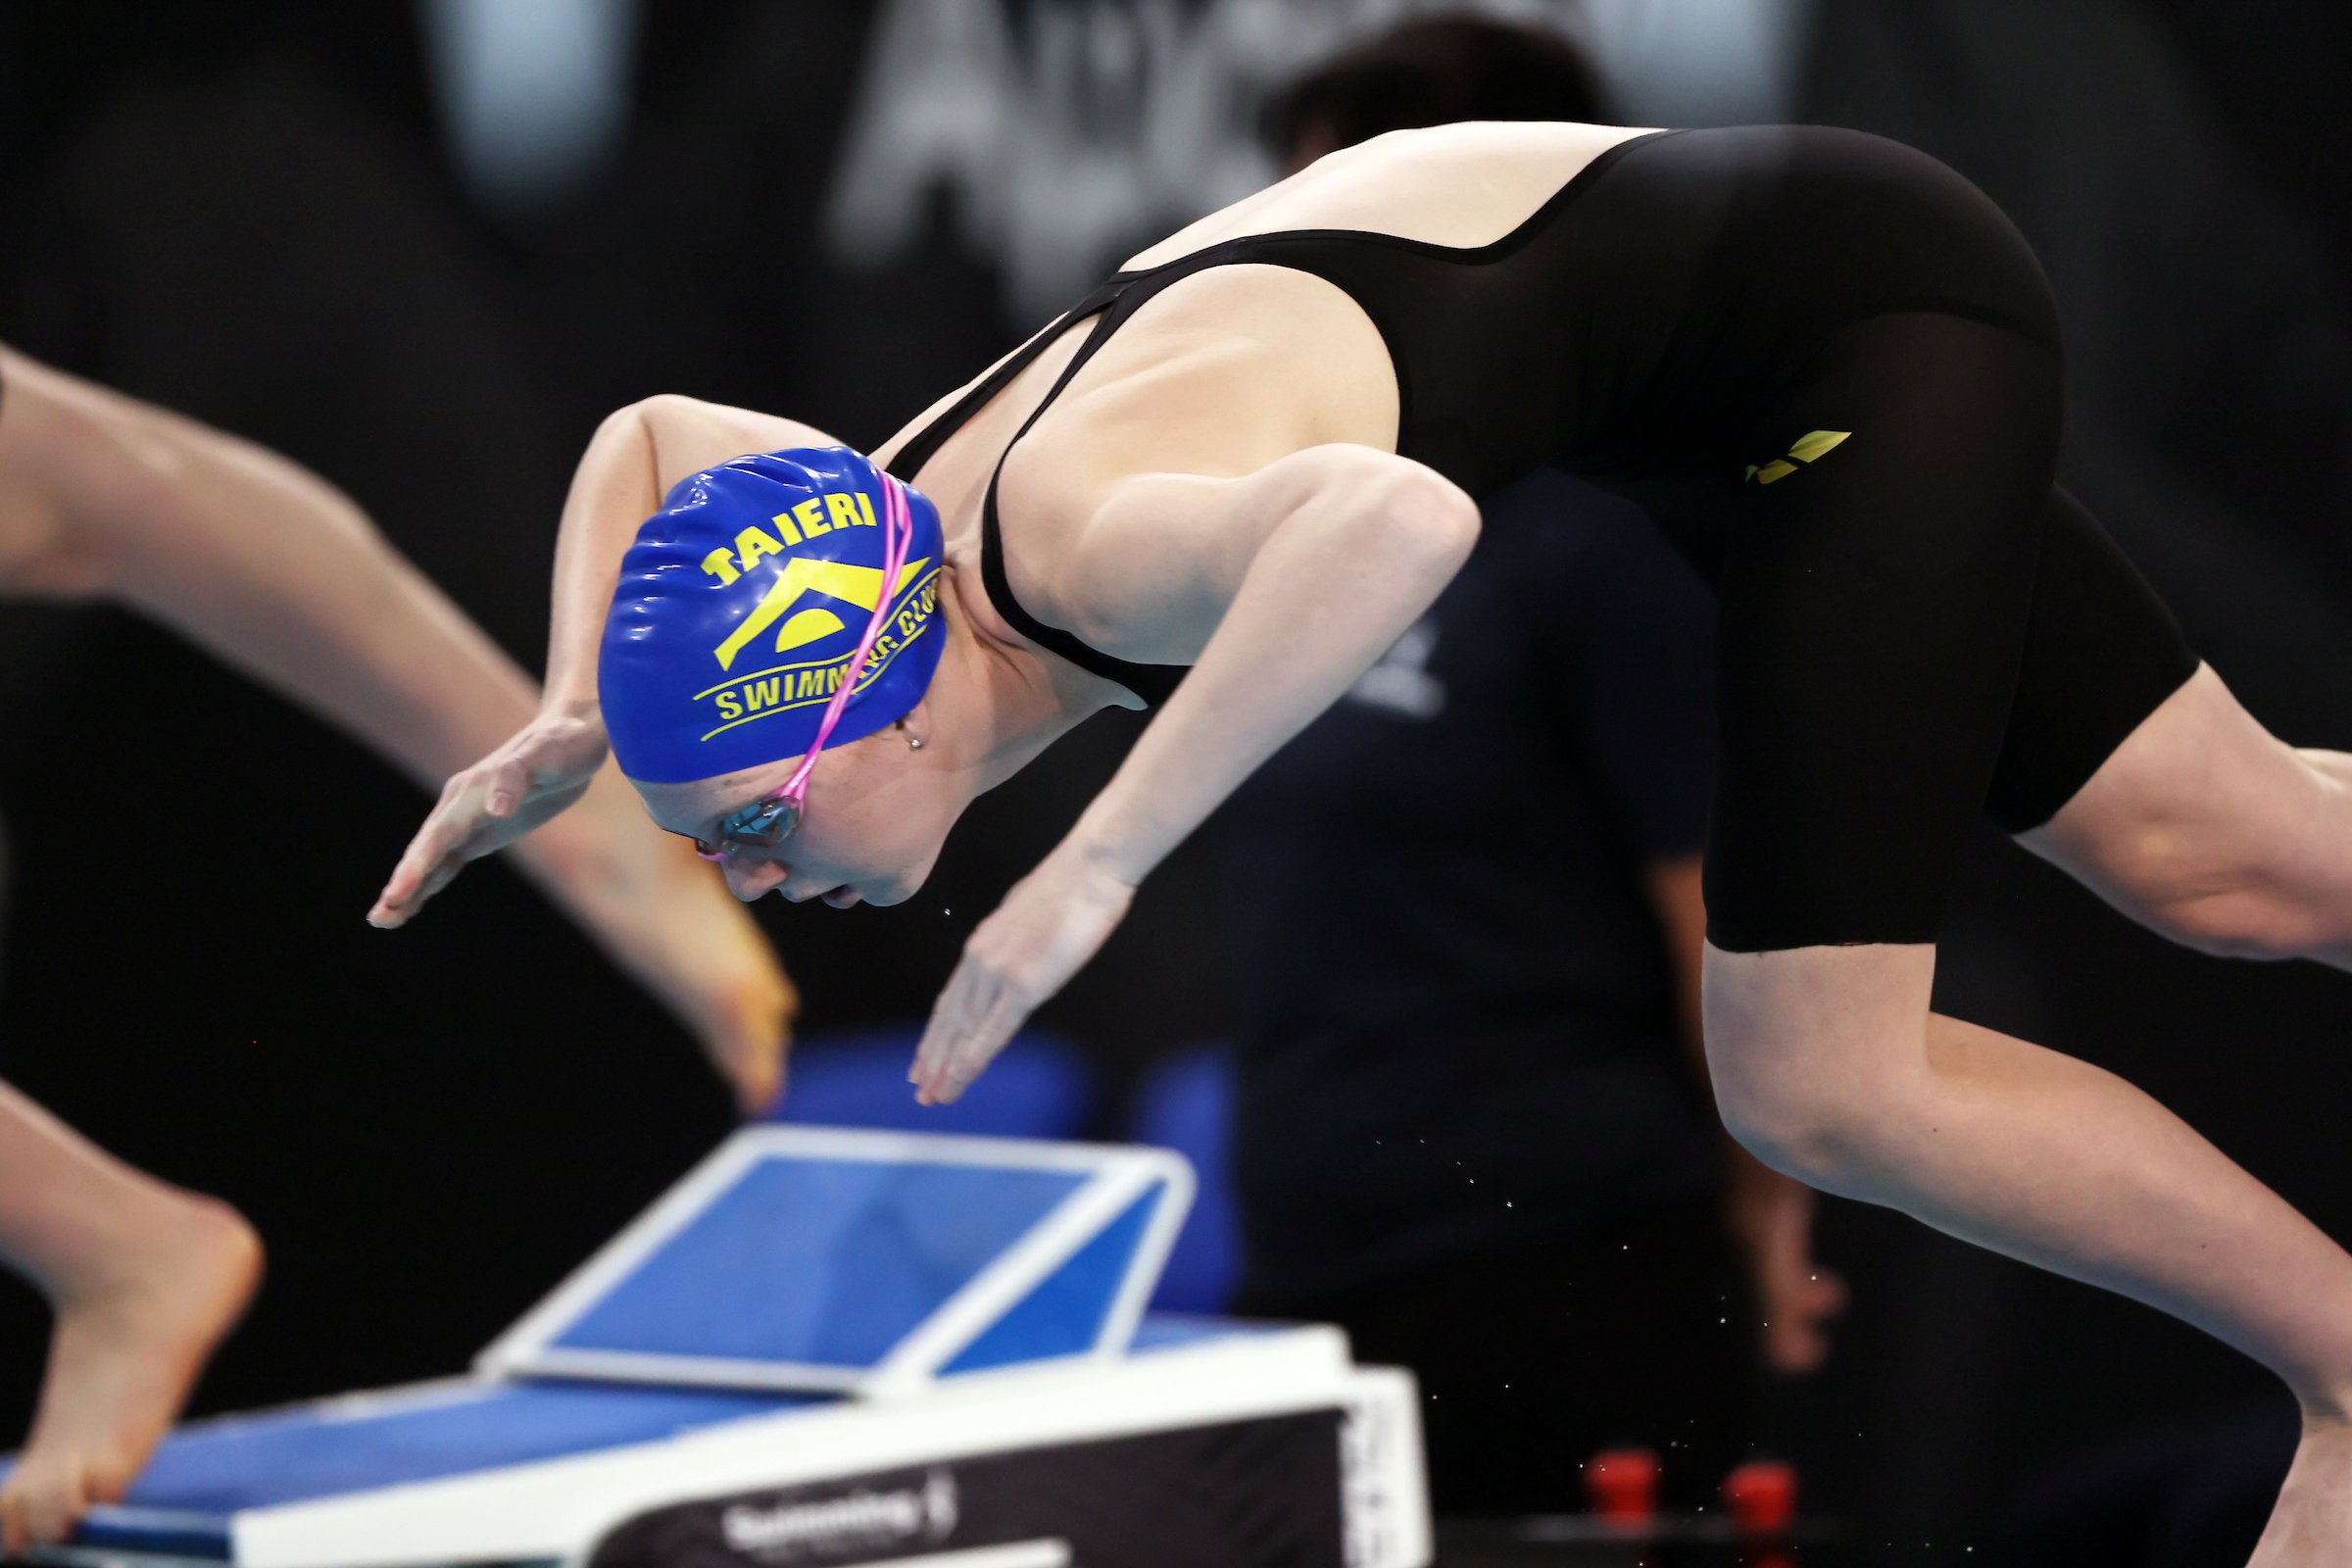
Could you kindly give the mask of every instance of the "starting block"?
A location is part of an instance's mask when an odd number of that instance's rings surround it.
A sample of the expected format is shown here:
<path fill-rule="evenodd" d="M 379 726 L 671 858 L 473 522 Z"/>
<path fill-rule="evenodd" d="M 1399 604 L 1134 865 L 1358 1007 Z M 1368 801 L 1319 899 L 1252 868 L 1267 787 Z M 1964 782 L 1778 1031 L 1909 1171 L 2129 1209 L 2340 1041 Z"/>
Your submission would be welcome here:
<path fill-rule="evenodd" d="M 816 1568 L 891 1564 L 904 1568 L 1419 1568 L 1431 1553 L 1415 1393 L 1405 1372 L 1353 1367 L 1339 1330 L 1146 1315 L 1144 1307 L 1193 1195 L 1190 1167 L 1162 1150 L 765 1126 L 732 1138 L 480 1355 L 470 1377 L 189 1424 L 168 1439 L 123 1504 L 100 1508 L 51 1560 L 93 1568 L 444 1568 L 464 1564 L 562 1563 L 570 1568 Z"/>

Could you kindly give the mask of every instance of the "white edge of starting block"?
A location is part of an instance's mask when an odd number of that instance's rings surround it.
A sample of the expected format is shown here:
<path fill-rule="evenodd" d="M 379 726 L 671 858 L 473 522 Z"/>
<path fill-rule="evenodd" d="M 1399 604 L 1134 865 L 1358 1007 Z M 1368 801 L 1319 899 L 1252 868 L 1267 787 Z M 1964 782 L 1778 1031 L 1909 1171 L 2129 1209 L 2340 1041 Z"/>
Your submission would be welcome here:
<path fill-rule="evenodd" d="M 475 1358 L 476 1374 L 494 1379 L 544 1376 L 769 1391 L 835 1393 L 863 1396 L 901 1396 L 930 1388 L 946 1365 L 1156 1183 L 1165 1184 L 1093 1348 L 1059 1361 L 1089 1361 L 1118 1355 L 1130 1342 L 1193 1200 L 1198 1182 L 1188 1160 L 1173 1151 L 1154 1148 L 824 1127 L 763 1126 L 742 1130 L 719 1147 Z M 1083 1172 L 1090 1177 L 947 1299 L 874 1367 L 559 1348 L 553 1343 L 755 1168 L 770 1158 L 796 1156 L 827 1160 Z"/>
<path fill-rule="evenodd" d="M 1426 1511 L 1419 1476 L 1418 1410 L 1409 1376 L 1388 1369 L 1354 1369 L 1342 1332 L 1324 1325 L 1256 1331 L 1085 1367 L 1038 1368 L 941 1383 L 923 1400 L 848 1404 L 751 1416 L 657 1442 L 240 1513 L 230 1522 L 237 1568 L 394 1568 L 453 1561 L 578 1560 L 605 1533 L 645 1511 L 682 1501 L 960 1460 L 997 1452 L 1321 1408 L 1342 1408 L 1353 1423 L 1368 1404 L 1381 1407 L 1391 1440 L 1370 1446 L 1378 1473 L 1349 1489 L 1350 1518 L 1366 1503 L 1408 1515 L 1374 1533 L 1381 1547 L 1360 1568 L 1417 1568 L 1428 1560 Z"/>
<path fill-rule="evenodd" d="M 1434 1558 L 1435 1547 L 1417 1382 L 1410 1370 L 1369 1366 L 1355 1370 L 1342 1431 L 1345 1560 L 1352 1568 L 1425 1568 Z"/>

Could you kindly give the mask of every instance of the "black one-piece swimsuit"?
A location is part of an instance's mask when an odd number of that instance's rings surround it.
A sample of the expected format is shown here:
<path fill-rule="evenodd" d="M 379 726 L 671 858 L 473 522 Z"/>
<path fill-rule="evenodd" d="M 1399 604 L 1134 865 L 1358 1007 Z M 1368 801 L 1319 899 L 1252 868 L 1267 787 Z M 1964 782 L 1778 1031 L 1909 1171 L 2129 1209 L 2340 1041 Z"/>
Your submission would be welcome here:
<path fill-rule="evenodd" d="M 1970 822 L 1981 810 L 2013 833 L 2046 822 L 2197 664 L 2171 614 L 2084 511 L 2053 483 L 2061 410 L 2059 334 L 2048 285 L 2023 237 L 1980 191 L 1929 156 L 1864 133 L 1809 126 L 1654 132 L 1610 147 L 1503 239 L 1465 249 L 1348 229 L 1237 237 L 1152 269 L 1116 274 L 918 433 L 892 466 L 910 480 L 944 440 L 1074 322 L 1096 321 L 1039 414 L 1123 323 L 1165 287 L 1212 266 L 1273 264 L 1323 278 L 1351 296 L 1384 337 L 1397 377 L 1400 452 L 1480 496 L 1548 463 L 1637 499 L 1718 590 L 1721 617 L 1719 771 L 1705 862 L 1710 939 L 1729 951 L 1933 941 Z M 1008 591 L 993 476 L 983 509 L 984 584 L 1001 613 L 1043 647 L 1157 703 L 1184 671 L 1116 661 L 1027 614 Z"/>

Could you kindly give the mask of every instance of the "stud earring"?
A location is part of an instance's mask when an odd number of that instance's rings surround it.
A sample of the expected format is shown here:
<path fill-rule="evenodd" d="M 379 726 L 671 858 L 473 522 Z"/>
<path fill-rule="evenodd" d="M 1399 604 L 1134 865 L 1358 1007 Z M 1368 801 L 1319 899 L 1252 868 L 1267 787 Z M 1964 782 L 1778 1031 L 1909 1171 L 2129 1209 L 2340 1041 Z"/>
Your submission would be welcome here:
<path fill-rule="evenodd" d="M 908 745 L 911 750 L 921 750 L 924 744 L 923 740 L 917 736 L 910 734 L 906 737 Z"/>

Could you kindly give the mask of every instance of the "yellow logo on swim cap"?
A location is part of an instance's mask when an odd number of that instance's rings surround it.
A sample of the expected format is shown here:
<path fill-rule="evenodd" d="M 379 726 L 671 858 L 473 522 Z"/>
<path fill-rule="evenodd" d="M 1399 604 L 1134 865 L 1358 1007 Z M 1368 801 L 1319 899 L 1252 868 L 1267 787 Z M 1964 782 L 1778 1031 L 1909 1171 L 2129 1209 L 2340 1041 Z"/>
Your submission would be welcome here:
<path fill-rule="evenodd" d="M 834 657 L 796 664 L 774 664 L 734 675 L 695 695 L 692 702 L 710 704 L 709 715 L 718 722 L 699 738 L 705 742 L 743 723 L 828 702 L 846 677 L 851 653 L 844 651 Z M 899 583 L 900 606 L 877 638 L 858 686 L 861 691 L 881 677 L 903 651 L 914 644 L 934 618 L 938 609 L 938 567 L 918 577 L 927 562 L 913 562 L 904 568 Z M 828 635 L 843 623 L 827 612 L 811 610 L 790 617 L 778 635 L 779 652 Z M 716 653 L 722 667 L 730 667 L 733 656 L 782 614 L 798 594 L 772 592 L 760 608 L 767 612 L 762 627 L 753 627 L 750 618 Z M 836 597 L 872 609 L 879 594 L 880 568 L 840 567 L 865 574 L 862 582 L 844 582 Z M 815 628 L 809 616 L 821 616 L 831 627 Z M 779 576 L 779 591 L 790 577 L 790 568 Z"/>
<path fill-rule="evenodd" d="M 730 669 L 737 655 L 790 610 L 803 595 L 813 592 L 850 603 L 870 612 L 880 608 L 883 569 L 841 563 L 795 558 L 789 561 L 758 607 L 712 651 L 721 669 Z M 781 654 L 844 630 L 846 624 L 830 611 L 810 608 L 790 616 L 777 634 L 774 651 Z M 893 590 L 894 596 L 919 577 L 929 557 L 906 564 Z"/>
<path fill-rule="evenodd" d="M 756 524 L 742 529 L 735 537 L 733 550 L 721 547 L 712 551 L 700 563 L 705 573 L 718 578 L 722 586 L 731 586 L 763 556 L 783 553 L 787 545 L 801 546 L 808 537 L 818 536 L 842 527 L 878 526 L 870 498 L 861 493 L 823 492 L 770 518 L 782 539 Z"/>

